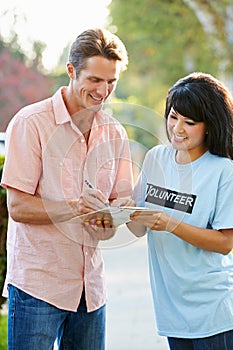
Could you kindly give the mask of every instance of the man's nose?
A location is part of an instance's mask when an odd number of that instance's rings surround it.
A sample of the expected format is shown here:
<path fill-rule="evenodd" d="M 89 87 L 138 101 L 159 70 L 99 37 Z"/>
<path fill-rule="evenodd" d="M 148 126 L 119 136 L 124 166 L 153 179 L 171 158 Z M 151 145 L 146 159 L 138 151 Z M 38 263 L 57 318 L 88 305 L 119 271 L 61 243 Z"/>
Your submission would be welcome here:
<path fill-rule="evenodd" d="M 102 97 L 106 97 L 108 94 L 109 89 L 108 88 L 108 83 L 103 81 L 103 82 L 100 83 L 97 90 L 98 94 Z"/>

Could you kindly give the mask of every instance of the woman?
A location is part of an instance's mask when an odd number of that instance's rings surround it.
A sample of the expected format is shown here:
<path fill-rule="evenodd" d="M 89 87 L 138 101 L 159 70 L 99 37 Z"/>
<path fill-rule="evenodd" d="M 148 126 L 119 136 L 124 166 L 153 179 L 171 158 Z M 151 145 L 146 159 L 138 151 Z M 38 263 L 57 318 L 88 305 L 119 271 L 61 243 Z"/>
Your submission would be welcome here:
<path fill-rule="evenodd" d="M 149 262 L 151 286 L 156 316 L 156 321 L 159 335 L 167 336 L 170 350 L 233 350 L 233 256 L 231 252 L 233 245 L 233 149 L 232 143 L 233 127 L 233 98 L 225 86 L 211 75 L 202 73 L 193 73 L 179 80 L 169 91 L 166 102 L 165 117 L 169 145 L 157 145 L 147 153 L 135 188 L 133 197 L 137 206 L 146 206 L 149 210 L 132 214 L 128 227 L 138 237 L 148 232 Z"/>

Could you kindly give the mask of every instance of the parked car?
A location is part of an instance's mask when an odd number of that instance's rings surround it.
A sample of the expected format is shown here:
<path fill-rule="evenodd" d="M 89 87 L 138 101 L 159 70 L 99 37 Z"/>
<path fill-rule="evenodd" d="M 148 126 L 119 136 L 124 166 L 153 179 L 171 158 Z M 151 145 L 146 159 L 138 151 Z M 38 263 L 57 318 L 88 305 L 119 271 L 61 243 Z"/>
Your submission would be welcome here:
<path fill-rule="evenodd" d="M 5 153 L 5 134 L 4 132 L 0 132 L 0 155 L 4 155 Z"/>

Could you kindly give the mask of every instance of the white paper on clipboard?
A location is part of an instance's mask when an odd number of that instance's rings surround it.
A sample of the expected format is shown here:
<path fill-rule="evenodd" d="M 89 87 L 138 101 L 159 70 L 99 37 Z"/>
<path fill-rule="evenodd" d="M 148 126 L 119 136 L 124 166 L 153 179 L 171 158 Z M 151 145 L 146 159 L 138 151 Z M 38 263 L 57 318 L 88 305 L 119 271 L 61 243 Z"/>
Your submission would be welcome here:
<path fill-rule="evenodd" d="M 130 215 L 135 212 L 138 211 L 145 211 L 150 209 L 143 207 L 124 206 L 120 206 L 122 207 L 109 207 L 105 209 L 100 210 L 91 212 L 90 213 L 79 216 L 79 220 L 80 219 L 84 221 L 88 221 L 90 219 L 95 218 L 99 216 L 104 216 L 106 213 L 111 215 L 113 221 L 113 225 L 115 226 L 119 226 L 126 223 L 130 221 Z"/>

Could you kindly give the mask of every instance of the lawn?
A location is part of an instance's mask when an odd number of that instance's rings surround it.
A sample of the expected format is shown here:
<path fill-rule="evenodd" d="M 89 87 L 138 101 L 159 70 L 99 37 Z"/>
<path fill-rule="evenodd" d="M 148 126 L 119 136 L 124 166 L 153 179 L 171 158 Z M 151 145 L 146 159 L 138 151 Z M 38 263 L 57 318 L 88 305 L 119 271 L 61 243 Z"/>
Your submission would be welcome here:
<path fill-rule="evenodd" d="M 0 313 L 0 350 L 7 350 L 7 316 L 5 315 L 1 315 Z"/>

